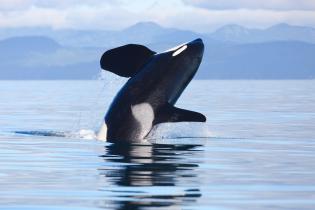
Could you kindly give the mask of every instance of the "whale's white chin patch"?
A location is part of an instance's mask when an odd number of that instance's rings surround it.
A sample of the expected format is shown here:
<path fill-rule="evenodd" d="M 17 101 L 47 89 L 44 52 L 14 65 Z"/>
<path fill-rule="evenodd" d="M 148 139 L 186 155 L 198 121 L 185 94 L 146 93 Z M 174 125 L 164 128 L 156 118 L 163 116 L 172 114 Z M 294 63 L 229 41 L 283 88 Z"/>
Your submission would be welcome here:
<path fill-rule="evenodd" d="M 103 120 L 103 122 L 99 131 L 96 137 L 98 141 L 99 140 L 106 141 L 107 139 L 107 126 L 105 122 Z"/>
<path fill-rule="evenodd" d="M 183 52 L 183 51 L 187 49 L 187 45 L 185 45 L 181 47 L 172 54 L 173 57 L 178 55 Z"/>
<path fill-rule="evenodd" d="M 133 105 L 131 107 L 132 114 L 134 117 L 139 123 L 141 127 L 140 128 L 140 133 L 139 137 L 142 139 L 150 132 L 154 118 L 154 111 L 152 107 L 149 103 L 143 103 L 139 104 Z"/>

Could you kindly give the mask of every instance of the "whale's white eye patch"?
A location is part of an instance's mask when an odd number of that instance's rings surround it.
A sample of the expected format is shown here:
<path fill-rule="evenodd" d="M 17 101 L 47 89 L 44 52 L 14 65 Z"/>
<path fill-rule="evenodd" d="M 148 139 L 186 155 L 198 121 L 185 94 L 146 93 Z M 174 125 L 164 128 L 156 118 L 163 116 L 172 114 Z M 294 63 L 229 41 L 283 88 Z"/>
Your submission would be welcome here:
<path fill-rule="evenodd" d="M 172 54 L 173 57 L 178 55 L 183 52 L 183 51 L 187 49 L 187 45 L 185 45 L 183 46 L 177 50 Z"/>
<path fill-rule="evenodd" d="M 163 52 L 167 52 L 176 51 L 174 50 L 178 49 L 187 44 L 187 42 L 183 43 L 174 47 L 171 48 Z"/>

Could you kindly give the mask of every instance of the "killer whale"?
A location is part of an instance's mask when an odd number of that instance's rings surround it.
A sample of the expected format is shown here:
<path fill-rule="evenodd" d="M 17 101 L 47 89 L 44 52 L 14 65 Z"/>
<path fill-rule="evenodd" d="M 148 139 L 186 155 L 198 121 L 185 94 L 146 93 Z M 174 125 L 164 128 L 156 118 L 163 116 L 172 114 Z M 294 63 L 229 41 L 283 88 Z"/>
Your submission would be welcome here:
<path fill-rule="evenodd" d="M 194 76 L 198 69 L 203 57 L 204 45 L 201 39 L 196 40 L 186 43 L 180 45 L 161 53 L 157 53 L 144 46 L 135 44 L 129 44 L 106 51 L 102 56 L 100 62 L 101 68 L 121 76 L 130 78 L 117 94 L 111 104 L 100 129 L 97 135 L 97 139 L 113 142 L 135 142 L 144 140 L 147 135 L 155 125 L 167 122 L 205 122 L 206 118 L 203 114 L 175 107 L 174 105 L 182 93 Z"/>

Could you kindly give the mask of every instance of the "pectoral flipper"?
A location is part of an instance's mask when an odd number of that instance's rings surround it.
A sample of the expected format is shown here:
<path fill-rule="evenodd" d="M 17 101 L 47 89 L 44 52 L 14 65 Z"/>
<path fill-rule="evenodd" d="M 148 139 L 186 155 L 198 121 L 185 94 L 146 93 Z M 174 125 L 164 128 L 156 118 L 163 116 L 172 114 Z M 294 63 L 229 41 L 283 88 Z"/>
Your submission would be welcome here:
<path fill-rule="evenodd" d="M 202 114 L 198 112 L 187 110 L 175 107 L 169 104 L 167 104 L 161 108 L 160 109 L 155 118 L 153 122 L 154 125 L 161 123 L 172 122 L 204 122 L 206 121 L 206 117 Z"/>

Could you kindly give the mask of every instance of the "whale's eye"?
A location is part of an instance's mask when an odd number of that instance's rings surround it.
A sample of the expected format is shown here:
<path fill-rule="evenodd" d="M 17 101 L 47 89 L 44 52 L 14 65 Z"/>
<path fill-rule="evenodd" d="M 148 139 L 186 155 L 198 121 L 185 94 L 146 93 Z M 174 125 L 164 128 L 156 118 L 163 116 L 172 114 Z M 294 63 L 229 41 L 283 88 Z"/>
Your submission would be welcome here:
<path fill-rule="evenodd" d="M 187 45 L 185 45 L 181 47 L 172 54 L 173 57 L 178 55 L 184 51 L 186 48 L 187 50 Z"/>

